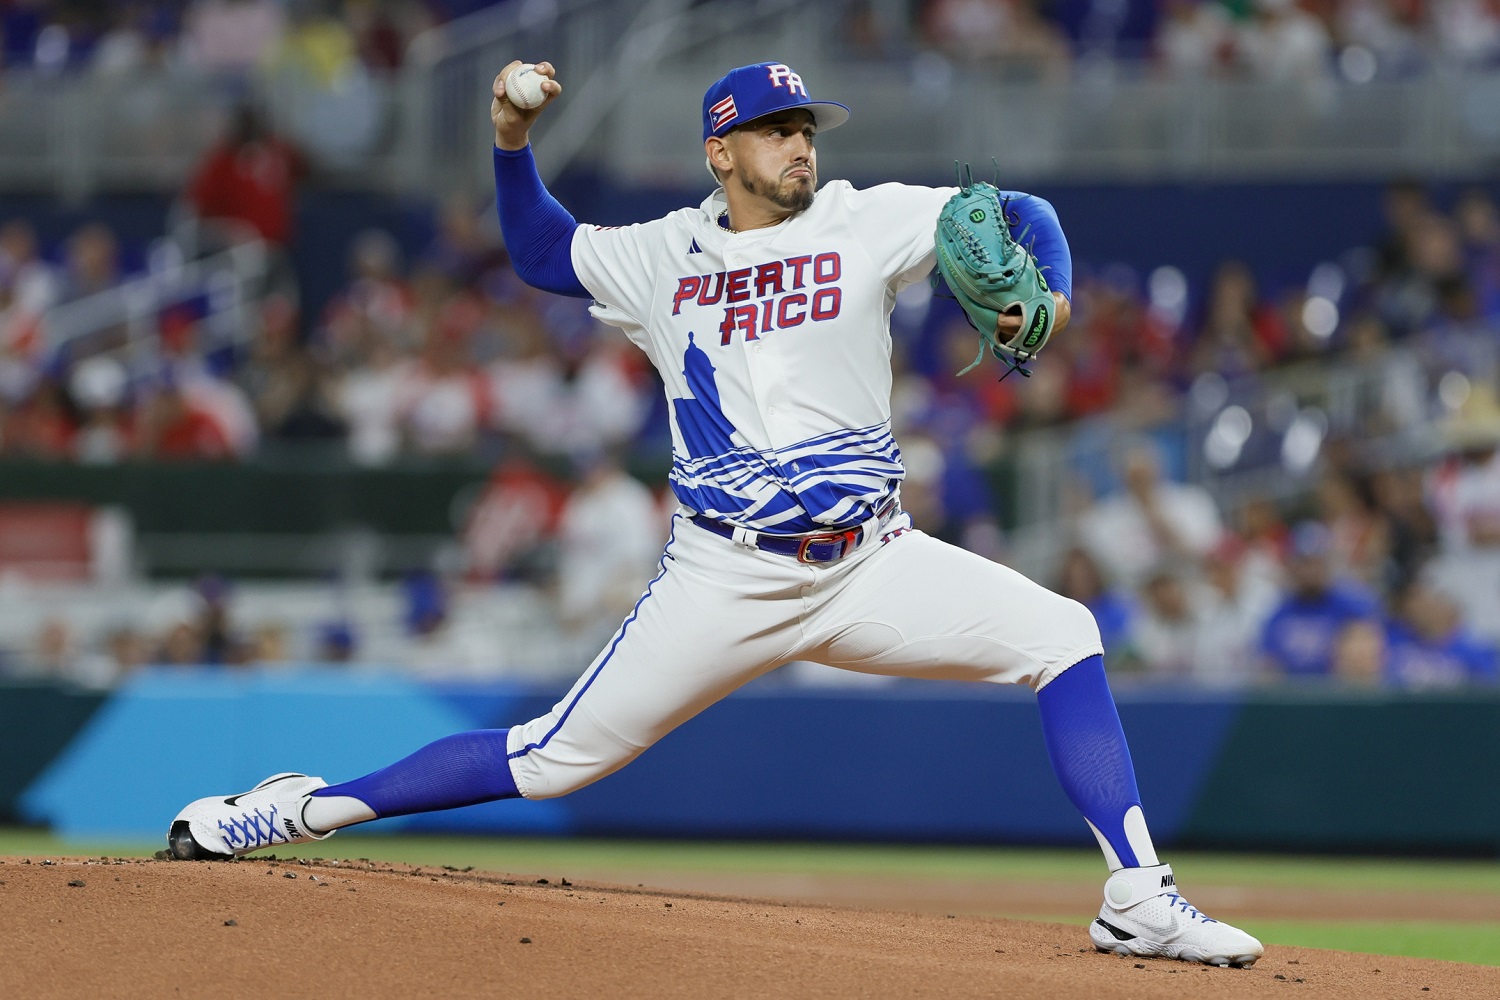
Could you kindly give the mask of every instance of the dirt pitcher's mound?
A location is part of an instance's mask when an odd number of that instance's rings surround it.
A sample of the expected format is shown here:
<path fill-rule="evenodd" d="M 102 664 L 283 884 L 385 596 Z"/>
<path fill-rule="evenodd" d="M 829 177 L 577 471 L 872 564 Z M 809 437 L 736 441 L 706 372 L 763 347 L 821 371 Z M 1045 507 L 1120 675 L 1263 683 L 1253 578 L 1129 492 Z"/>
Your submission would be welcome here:
<path fill-rule="evenodd" d="M 0 858 L 0 996 L 23 998 L 453 997 L 556 998 L 1000 998 L 1358 998 L 1500 998 L 1500 968 L 1276 947 L 1252 970 L 1218 969 L 1161 960 L 1131 960 L 1093 952 L 1082 926 L 825 907 L 476 872 L 351 862 L 245 860 L 234 863 L 175 863 L 137 859 L 56 860 Z"/>

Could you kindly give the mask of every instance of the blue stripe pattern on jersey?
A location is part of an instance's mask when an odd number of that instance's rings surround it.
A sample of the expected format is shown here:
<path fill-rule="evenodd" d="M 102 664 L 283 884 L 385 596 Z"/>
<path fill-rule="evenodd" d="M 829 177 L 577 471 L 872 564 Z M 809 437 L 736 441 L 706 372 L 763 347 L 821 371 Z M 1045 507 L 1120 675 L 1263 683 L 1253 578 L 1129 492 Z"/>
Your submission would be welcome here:
<path fill-rule="evenodd" d="M 669 480 L 675 495 L 684 506 L 710 517 L 759 530 L 788 534 L 853 527 L 868 518 L 904 475 L 900 453 L 888 422 L 864 428 L 822 435 L 767 453 L 740 446 L 725 454 L 689 459 L 675 457 Z"/>
<path fill-rule="evenodd" d="M 759 531 L 792 534 L 850 528 L 869 518 L 905 475 L 889 421 L 854 429 L 836 429 L 769 452 L 734 443 L 735 426 L 724 414 L 711 360 L 690 335 L 682 370 L 691 396 L 671 399 L 671 415 L 686 452 L 675 453 L 670 480 L 675 497 L 685 506 L 706 516 Z"/>

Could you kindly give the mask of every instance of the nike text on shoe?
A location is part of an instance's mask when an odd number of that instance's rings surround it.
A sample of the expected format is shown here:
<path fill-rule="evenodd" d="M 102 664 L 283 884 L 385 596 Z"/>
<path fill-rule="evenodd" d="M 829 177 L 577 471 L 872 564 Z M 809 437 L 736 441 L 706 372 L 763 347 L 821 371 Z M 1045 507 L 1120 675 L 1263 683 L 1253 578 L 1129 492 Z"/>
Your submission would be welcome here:
<path fill-rule="evenodd" d="M 1146 869 L 1127 869 L 1113 876 L 1106 888 L 1106 900 L 1097 919 L 1090 926 L 1090 937 L 1098 950 L 1125 955 L 1169 958 L 1224 967 L 1248 968 L 1263 955 L 1264 948 L 1258 940 L 1232 925 L 1206 917 L 1175 891 L 1175 884 L 1166 865 Z M 1118 908 L 1109 901 L 1129 895 L 1117 880 L 1138 875 L 1143 877 L 1134 879 L 1144 890 L 1148 881 L 1155 886 L 1172 886 L 1169 890 L 1130 900 L 1129 906 Z"/>
<path fill-rule="evenodd" d="M 269 847 L 324 839 L 334 832 L 318 833 L 307 827 L 302 818 L 303 805 L 312 791 L 327 786 L 323 779 L 296 773 L 280 773 L 265 779 L 249 791 L 232 796 L 203 798 L 188 804 L 173 821 L 167 836 L 169 853 L 177 860 L 221 860 L 240 856 Z"/>

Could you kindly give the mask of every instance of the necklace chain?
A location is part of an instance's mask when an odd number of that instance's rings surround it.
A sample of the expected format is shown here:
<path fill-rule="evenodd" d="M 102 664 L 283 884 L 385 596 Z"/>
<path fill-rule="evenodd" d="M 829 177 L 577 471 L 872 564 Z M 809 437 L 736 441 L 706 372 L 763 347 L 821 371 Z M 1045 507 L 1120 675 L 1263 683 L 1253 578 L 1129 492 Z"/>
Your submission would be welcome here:
<path fill-rule="evenodd" d="M 740 232 L 732 228 L 729 224 L 729 213 L 727 209 L 719 214 L 717 221 L 720 227 L 731 234 L 737 234 Z"/>

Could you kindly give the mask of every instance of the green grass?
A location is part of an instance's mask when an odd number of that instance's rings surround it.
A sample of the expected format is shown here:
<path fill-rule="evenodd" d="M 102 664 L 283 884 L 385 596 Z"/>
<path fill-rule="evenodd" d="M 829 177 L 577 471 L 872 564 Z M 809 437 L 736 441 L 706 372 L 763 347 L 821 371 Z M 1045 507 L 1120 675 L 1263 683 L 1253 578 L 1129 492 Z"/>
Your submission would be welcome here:
<path fill-rule="evenodd" d="M 1500 922 L 1491 921 L 1375 920 L 1282 919 L 1247 919 L 1235 922 L 1270 947 L 1279 946 L 1335 950 L 1368 954 L 1377 962 L 1382 955 L 1426 958 L 1480 965 L 1500 966 Z M 1059 917 L 1037 914 L 1004 913 L 995 915 L 1011 919 L 1058 922 Z"/>
<path fill-rule="evenodd" d="M 885 875 L 972 880 L 1021 879 L 1096 884 L 1105 874 L 1097 851 L 1090 850 L 741 842 L 612 841 L 582 839 L 391 836 L 350 831 L 326 842 L 276 850 L 279 856 L 344 858 L 365 857 L 385 861 L 589 877 L 594 873 L 641 872 Z M 1379 891 L 1412 889 L 1470 894 L 1500 895 L 1500 864 L 1490 861 L 1268 856 L 1173 852 L 1171 861 L 1180 878 L 1191 885 L 1256 885 Z M 1500 922 L 1267 920 L 1247 922 L 1247 929 L 1269 943 L 1500 965 Z M 0 855 L 146 855 L 163 845 L 157 843 L 65 842 L 40 831 L 0 829 Z"/>
<path fill-rule="evenodd" d="M 1500 966 L 1500 922 L 1370 921 L 1255 920 L 1245 922 L 1246 929 L 1260 937 L 1264 943 L 1414 957 L 1430 958 L 1477 964 Z"/>

